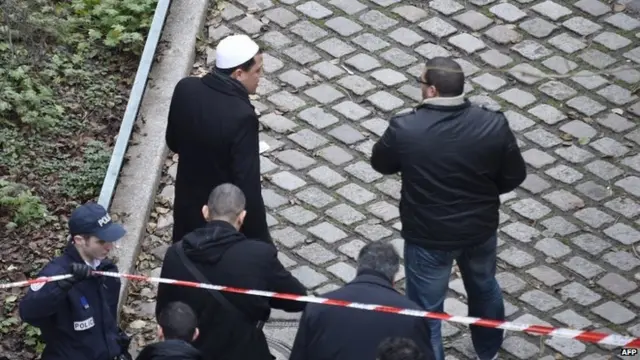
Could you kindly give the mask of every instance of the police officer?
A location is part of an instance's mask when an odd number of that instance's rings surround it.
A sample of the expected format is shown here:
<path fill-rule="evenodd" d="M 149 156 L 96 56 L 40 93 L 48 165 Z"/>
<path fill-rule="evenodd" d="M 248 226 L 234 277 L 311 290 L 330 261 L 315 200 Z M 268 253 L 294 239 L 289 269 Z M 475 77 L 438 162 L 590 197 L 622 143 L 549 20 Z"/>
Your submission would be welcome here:
<path fill-rule="evenodd" d="M 126 233 L 122 226 L 113 222 L 104 207 L 95 203 L 87 203 L 74 210 L 69 220 L 70 240 L 62 255 L 55 258 L 41 270 L 38 276 L 45 277 L 66 274 L 73 274 L 71 278 L 65 280 L 43 284 L 33 284 L 21 302 L 19 308 L 21 318 L 26 322 L 40 329 L 45 346 L 41 360 L 118 360 L 131 359 L 128 350 L 130 339 L 118 327 L 116 317 L 121 281 L 116 278 L 93 276 L 91 270 L 118 272 L 116 265 L 106 258 L 116 241 L 122 238 Z"/>

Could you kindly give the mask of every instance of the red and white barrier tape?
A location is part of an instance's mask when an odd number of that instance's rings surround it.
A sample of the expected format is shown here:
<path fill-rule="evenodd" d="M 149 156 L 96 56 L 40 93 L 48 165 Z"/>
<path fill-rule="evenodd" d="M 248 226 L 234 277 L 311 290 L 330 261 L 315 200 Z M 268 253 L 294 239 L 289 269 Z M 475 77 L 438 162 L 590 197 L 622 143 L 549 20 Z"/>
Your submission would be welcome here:
<path fill-rule="evenodd" d="M 423 318 L 436 319 L 452 322 L 527 333 L 541 335 L 571 339 L 587 342 L 629 348 L 640 348 L 640 338 L 629 337 L 616 334 L 609 334 L 587 331 L 536 325 L 520 324 L 510 322 L 485 319 L 408 309 L 372 304 L 366 304 L 316 297 L 238 288 L 201 283 L 110 272 L 95 271 L 94 273 L 103 276 L 158 283 L 162 283 L 180 286 L 210 289 L 227 292 L 282 299 L 302 302 L 323 304 L 372 311 L 391 313 Z M 71 277 L 71 275 L 60 275 L 58 276 L 47 277 L 6 284 L 0 284 L 0 289 L 4 289 L 62 280 Z"/>

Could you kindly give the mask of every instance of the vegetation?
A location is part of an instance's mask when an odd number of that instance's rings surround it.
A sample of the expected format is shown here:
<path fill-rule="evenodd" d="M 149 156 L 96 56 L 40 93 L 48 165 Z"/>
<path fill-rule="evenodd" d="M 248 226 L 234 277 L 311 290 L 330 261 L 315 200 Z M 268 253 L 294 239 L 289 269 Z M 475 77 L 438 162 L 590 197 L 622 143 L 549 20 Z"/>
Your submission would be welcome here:
<path fill-rule="evenodd" d="M 14 281 L 31 276 L 64 245 L 65 218 L 73 207 L 97 196 L 107 167 L 115 135 L 118 129 L 148 29 L 158 0 L 0 0 L 0 150 L 0 232 L 0 281 Z M 0 353 L 10 359 L 35 358 L 42 349 L 38 330 L 18 321 L 16 305 L 22 293 L 12 292 L 0 295 L 3 306 L 0 316 Z"/>

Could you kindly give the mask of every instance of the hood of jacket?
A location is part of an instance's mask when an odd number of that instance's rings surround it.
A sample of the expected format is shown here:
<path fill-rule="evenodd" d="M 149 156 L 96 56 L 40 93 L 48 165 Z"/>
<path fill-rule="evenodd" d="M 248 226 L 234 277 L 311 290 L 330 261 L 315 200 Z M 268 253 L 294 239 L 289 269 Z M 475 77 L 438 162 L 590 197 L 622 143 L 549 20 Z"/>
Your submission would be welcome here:
<path fill-rule="evenodd" d="M 238 97 L 253 107 L 250 101 L 248 92 L 245 86 L 241 82 L 225 74 L 219 73 L 215 69 L 202 77 L 202 82 L 207 86 L 218 92 L 231 96 Z"/>
<path fill-rule="evenodd" d="M 155 343 L 145 347 L 136 360 L 201 360 L 201 353 L 190 344 L 182 340 L 166 340 L 161 342 Z"/>
<path fill-rule="evenodd" d="M 215 220 L 208 223 L 203 227 L 194 231 L 183 238 L 182 243 L 183 249 L 186 256 L 193 261 L 210 264 L 215 264 L 220 261 L 227 250 L 247 238 L 228 222 Z"/>

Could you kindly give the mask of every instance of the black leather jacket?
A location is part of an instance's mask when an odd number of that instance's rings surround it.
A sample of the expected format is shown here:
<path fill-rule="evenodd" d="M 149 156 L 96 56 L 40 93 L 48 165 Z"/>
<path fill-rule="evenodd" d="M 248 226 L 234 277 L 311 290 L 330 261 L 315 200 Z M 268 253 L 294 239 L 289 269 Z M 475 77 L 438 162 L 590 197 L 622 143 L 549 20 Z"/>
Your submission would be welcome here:
<path fill-rule="evenodd" d="M 425 101 L 410 113 L 392 118 L 386 131 L 373 148 L 371 162 L 373 168 L 383 174 L 401 173 L 402 185 L 400 208 L 402 227 L 402 235 L 406 241 L 431 249 L 453 250 L 480 244 L 488 239 L 497 232 L 500 204 L 499 195 L 513 190 L 523 182 L 526 176 L 526 167 L 515 138 L 503 114 L 472 105 L 465 97 L 461 96 L 452 98 L 434 98 Z"/>

